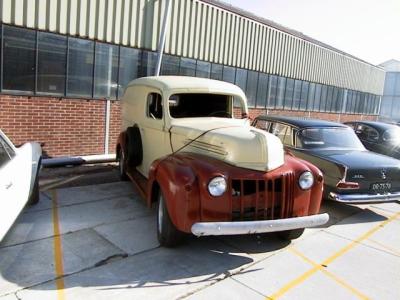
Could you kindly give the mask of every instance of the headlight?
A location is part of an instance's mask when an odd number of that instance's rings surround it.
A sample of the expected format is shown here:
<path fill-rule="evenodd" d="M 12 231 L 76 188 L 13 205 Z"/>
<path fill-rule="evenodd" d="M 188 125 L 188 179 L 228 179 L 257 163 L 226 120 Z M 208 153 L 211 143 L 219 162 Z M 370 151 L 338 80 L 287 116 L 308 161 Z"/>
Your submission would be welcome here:
<path fill-rule="evenodd" d="M 225 192 L 227 188 L 227 184 L 225 178 L 221 176 L 219 176 L 214 178 L 209 182 L 208 186 L 208 190 L 211 195 L 217 197 L 215 196 L 220 196 Z"/>
<path fill-rule="evenodd" d="M 304 190 L 310 189 L 314 183 L 314 177 L 312 173 L 308 171 L 306 171 L 302 173 L 299 178 L 299 186 Z"/>

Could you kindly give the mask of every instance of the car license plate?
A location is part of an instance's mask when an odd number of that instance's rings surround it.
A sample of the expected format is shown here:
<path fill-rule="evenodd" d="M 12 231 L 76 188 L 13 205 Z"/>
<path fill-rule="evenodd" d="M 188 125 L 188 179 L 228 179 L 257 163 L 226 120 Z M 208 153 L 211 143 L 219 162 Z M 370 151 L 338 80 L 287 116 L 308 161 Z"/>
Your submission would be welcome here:
<path fill-rule="evenodd" d="M 371 189 L 374 191 L 389 191 L 391 188 L 391 183 L 374 183 L 371 185 Z"/>

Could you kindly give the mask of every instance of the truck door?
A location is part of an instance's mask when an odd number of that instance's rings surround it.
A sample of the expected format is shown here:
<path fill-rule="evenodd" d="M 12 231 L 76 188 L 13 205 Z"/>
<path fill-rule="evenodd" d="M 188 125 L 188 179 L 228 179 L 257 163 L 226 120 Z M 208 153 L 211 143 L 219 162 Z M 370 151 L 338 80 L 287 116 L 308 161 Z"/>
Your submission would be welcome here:
<path fill-rule="evenodd" d="M 145 114 L 140 129 L 143 147 L 143 164 L 138 169 L 147 177 L 150 166 L 154 160 L 161 157 L 170 152 L 170 148 L 166 149 L 169 145 L 168 140 L 169 142 L 168 132 L 164 131 L 165 126 L 164 121 L 164 110 L 163 106 L 162 95 L 156 90 L 152 91 L 150 90 L 147 94 Z"/>

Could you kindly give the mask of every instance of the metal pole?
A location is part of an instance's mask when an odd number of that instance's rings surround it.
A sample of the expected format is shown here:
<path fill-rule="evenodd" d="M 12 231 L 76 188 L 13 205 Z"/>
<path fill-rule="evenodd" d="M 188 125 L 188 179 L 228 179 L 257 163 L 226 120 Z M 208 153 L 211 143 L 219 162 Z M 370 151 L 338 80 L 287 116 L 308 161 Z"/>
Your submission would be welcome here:
<path fill-rule="evenodd" d="M 165 0 L 166 2 L 165 10 L 161 32 L 158 47 L 158 55 L 156 68 L 155 72 L 155 76 L 159 76 L 160 74 L 161 64 L 163 52 L 165 44 L 166 35 L 170 13 L 170 0 Z"/>

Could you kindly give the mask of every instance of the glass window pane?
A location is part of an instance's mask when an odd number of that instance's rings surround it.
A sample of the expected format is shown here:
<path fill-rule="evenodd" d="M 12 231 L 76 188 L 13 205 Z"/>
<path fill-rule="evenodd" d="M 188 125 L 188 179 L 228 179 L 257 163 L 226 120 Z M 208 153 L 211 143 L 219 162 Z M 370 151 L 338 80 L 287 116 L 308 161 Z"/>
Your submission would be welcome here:
<path fill-rule="evenodd" d="M 198 59 L 196 69 L 196 77 L 209 78 L 210 76 L 210 71 L 211 65 L 209 62 L 199 61 Z"/>
<path fill-rule="evenodd" d="M 326 85 L 322 85 L 321 90 L 321 97 L 319 110 L 323 112 L 326 111 L 327 96 L 327 92 L 328 88 Z"/>
<path fill-rule="evenodd" d="M 394 95 L 395 88 L 396 82 L 396 73 L 394 72 L 387 72 L 385 76 L 384 90 L 384 94 L 388 96 L 390 96 Z"/>
<path fill-rule="evenodd" d="M 218 80 L 222 80 L 223 78 L 223 65 L 212 63 L 211 66 L 211 71 L 210 78 L 213 79 Z"/>
<path fill-rule="evenodd" d="M 334 111 L 335 112 L 341 112 L 342 110 L 343 102 L 344 90 L 340 88 L 337 88 L 337 96 L 336 105 Z"/>
<path fill-rule="evenodd" d="M 337 107 L 338 95 L 338 88 L 335 87 L 333 88 L 331 104 L 330 109 L 331 112 L 336 112 Z"/>
<path fill-rule="evenodd" d="M 180 65 L 180 75 L 187 76 L 195 76 L 196 68 L 196 60 L 192 59 L 185 58 L 181 58 Z"/>
<path fill-rule="evenodd" d="M 269 78 L 269 82 L 267 96 L 267 108 L 274 108 L 276 105 L 277 94 L 278 78 L 276 75 L 270 75 Z"/>
<path fill-rule="evenodd" d="M 292 109 L 294 110 L 298 110 L 300 106 L 301 93 L 302 83 L 300 80 L 295 80 L 294 91 L 294 95 Z"/>
<path fill-rule="evenodd" d="M 238 68 L 237 67 L 236 72 L 235 84 L 241 88 L 244 92 L 246 90 L 247 76 L 247 70 Z"/>
<path fill-rule="evenodd" d="M 67 95 L 72 96 L 92 97 L 93 62 L 94 64 L 94 42 L 87 40 L 80 39 L 76 38 L 69 38 L 68 68 Z"/>
<path fill-rule="evenodd" d="M 284 99 L 286 82 L 286 78 L 284 77 L 278 77 L 277 91 L 276 100 L 276 108 L 283 108 Z"/>
<path fill-rule="evenodd" d="M 300 105 L 299 109 L 302 110 L 306 110 L 307 106 L 308 94 L 309 86 L 309 82 L 303 81 L 302 83 L 301 94 L 300 101 Z"/>
<path fill-rule="evenodd" d="M 288 78 L 286 81 L 286 87 L 284 99 L 284 108 L 290 110 L 292 109 L 293 101 L 293 96 L 295 80 Z"/>
<path fill-rule="evenodd" d="M 118 74 L 118 46 L 101 43 L 96 42 L 95 49 L 95 66 L 94 77 L 94 97 L 99 98 L 105 98 L 116 99 L 117 86 Z"/>
<path fill-rule="evenodd" d="M 35 85 L 35 55 L 36 35 L 35 31 L 13 27 L 5 26 L 4 24 L 3 59 L 3 89 L 11 90 L 28 91 L 33 92 Z"/>
<path fill-rule="evenodd" d="M 396 96 L 400 96 L 400 72 L 396 72 L 396 81 L 395 85 L 394 94 Z"/>
<path fill-rule="evenodd" d="M 51 93 L 62 95 L 65 93 L 66 58 L 67 48 L 67 39 L 65 36 L 42 32 L 38 32 L 38 57 L 37 90 L 38 92 Z"/>
<path fill-rule="evenodd" d="M 264 108 L 266 105 L 267 94 L 268 88 L 268 84 L 269 78 L 268 74 L 263 73 L 259 73 L 259 79 L 258 81 L 257 92 L 256 107 Z"/>
<path fill-rule="evenodd" d="M 307 107 L 307 111 L 309 111 L 313 110 L 314 101 L 315 93 L 315 83 L 310 83 L 308 93 Z"/>
<path fill-rule="evenodd" d="M 313 111 L 319 111 L 320 103 L 321 99 L 322 85 L 320 84 L 316 84 L 315 88 L 314 101 Z"/>
<path fill-rule="evenodd" d="M 223 81 L 229 82 L 234 84 L 235 82 L 235 69 L 234 67 L 224 66 L 223 69 Z"/>
<path fill-rule="evenodd" d="M 154 76 L 155 74 L 156 69 L 157 57 L 158 54 L 155 52 L 147 51 L 143 51 L 142 57 L 142 61 L 141 65 L 142 69 L 141 72 L 141 76 Z"/>
<path fill-rule="evenodd" d="M 252 71 L 248 71 L 248 74 L 246 88 L 246 94 L 248 101 L 248 106 L 251 107 L 255 107 L 257 94 L 258 74 L 258 72 Z"/>
<path fill-rule="evenodd" d="M 330 112 L 331 110 L 331 108 L 333 100 L 333 88 L 332 86 L 328 86 L 327 89 L 327 100 L 326 104 L 325 111 Z"/>
<path fill-rule="evenodd" d="M 161 72 L 162 75 L 179 75 L 179 68 L 180 58 L 176 56 L 173 56 L 164 54 L 162 59 Z"/>
<path fill-rule="evenodd" d="M 119 83 L 118 98 L 122 98 L 125 89 L 129 82 L 139 77 L 140 77 L 141 63 L 141 50 L 125 47 L 120 47 L 120 52 L 119 75 Z"/>

